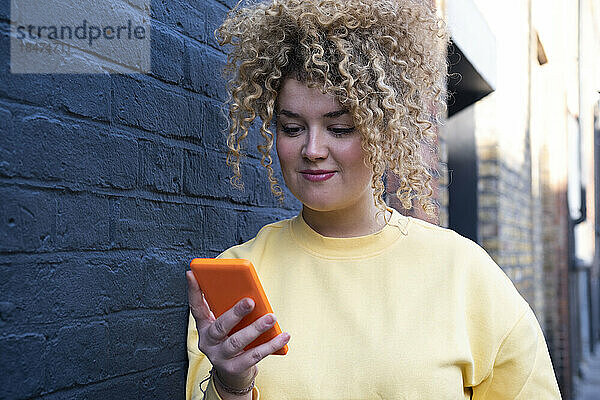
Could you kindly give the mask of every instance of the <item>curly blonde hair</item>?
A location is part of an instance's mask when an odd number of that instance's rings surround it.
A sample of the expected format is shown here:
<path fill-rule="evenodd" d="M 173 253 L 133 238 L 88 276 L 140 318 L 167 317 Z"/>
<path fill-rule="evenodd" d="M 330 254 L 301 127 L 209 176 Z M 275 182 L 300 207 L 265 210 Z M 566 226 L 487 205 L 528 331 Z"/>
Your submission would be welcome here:
<path fill-rule="evenodd" d="M 283 193 L 274 174 L 271 155 L 274 139 L 272 128 L 278 93 L 285 79 L 294 78 L 334 95 L 341 105 L 349 110 L 362 137 L 362 146 L 373 171 L 374 204 L 380 209 L 385 208 L 383 176 L 387 169 L 398 177 L 399 185 L 396 194 L 403 207 L 410 209 L 414 198 L 429 215 L 433 213 L 431 176 L 420 155 L 421 146 L 431 144 L 435 136 L 434 125 L 445 111 L 447 66 L 446 59 L 447 34 L 444 23 L 424 0 L 274 0 L 243 7 L 236 6 L 215 33 L 222 46 L 229 45 L 227 62 L 224 71 L 228 81 L 229 131 L 227 141 L 228 152 L 227 163 L 233 170 L 232 184 L 242 188 L 240 165 L 242 144 L 257 116 L 262 120 L 260 132 L 264 140 L 258 147 L 262 165 L 266 168 L 272 193 L 283 200 Z"/>

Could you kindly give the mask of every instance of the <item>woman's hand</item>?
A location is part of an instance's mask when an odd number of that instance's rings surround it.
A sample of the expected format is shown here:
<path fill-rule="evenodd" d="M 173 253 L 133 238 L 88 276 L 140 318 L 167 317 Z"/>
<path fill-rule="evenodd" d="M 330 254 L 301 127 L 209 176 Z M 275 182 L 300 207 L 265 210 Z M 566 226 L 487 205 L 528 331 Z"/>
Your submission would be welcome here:
<path fill-rule="evenodd" d="M 266 343 L 244 352 L 245 347 L 275 324 L 276 319 L 273 314 L 264 315 L 250 325 L 230 336 L 229 332 L 254 308 L 254 301 L 249 298 L 244 298 L 218 318 L 212 313 L 192 272 L 187 270 L 186 275 L 188 286 L 188 299 L 192 314 L 196 322 L 199 337 L 198 344 L 199 350 L 208 357 L 217 372 L 219 379 L 228 386 L 241 389 L 249 386 L 256 373 L 256 364 L 262 359 L 283 347 L 289 341 L 290 335 L 284 332 Z"/>

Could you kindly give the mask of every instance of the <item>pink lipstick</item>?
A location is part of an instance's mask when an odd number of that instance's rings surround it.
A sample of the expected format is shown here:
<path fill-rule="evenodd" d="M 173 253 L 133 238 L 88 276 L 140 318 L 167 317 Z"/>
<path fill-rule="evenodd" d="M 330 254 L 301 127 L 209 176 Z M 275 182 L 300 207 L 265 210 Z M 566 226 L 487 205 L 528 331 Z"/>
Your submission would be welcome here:
<path fill-rule="evenodd" d="M 303 170 L 299 171 L 304 178 L 309 181 L 314 182 L 318 182 L 325 181 L 331 178 L 335 173 L 335 171 L 325 170 Z"/>

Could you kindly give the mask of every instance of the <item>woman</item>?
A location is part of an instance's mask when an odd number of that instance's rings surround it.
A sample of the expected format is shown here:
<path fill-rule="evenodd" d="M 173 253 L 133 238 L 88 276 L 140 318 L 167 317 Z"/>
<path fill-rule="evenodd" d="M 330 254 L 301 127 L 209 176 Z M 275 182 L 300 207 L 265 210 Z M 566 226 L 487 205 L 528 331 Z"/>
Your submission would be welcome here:
<path fill-rule="evenodd" d="M 187 273 L 191 312 L 188 336 L 189 363 L 187 398 L 258 399 L 549 399 L 560 398 L 544 338 L 532 311 L 503 272 L 479 246 L 453 232 L 413 218 L 405 217 L 383 203 L 383 174 L 387 169 L 399 177 L 398 197 L 408 207 L 414 198 L 427 212 L 432 212 L 430 176 L 419 156 L 419 149 L 433 136 L 431 123 L 443 109 L 446 33 L 432 9 L 415 0 L 363 1 L 278 0 L 232 11 L 218 31 L 222 45 L 231 45 L 228 60 L 230 103 L 229 163 L 239 186 L 241 145 L 253 120 L 260 116 L 264 144 L 259 147 L 274 195 L 283 196 L 271 166 L 272 124 L 276 125 L 276 149 L 285 183 L 304 207 L 296 217 L 264 226 L 253 240 L 227 250 L 218 257 L 250 259 L 255 266 L 284 333 L 253 350 L 242 349 L 275 323 L 275 315 L 266 315 L 236 334 L 227 334 L 253 307 L 252 299 L 244 299 L 216 320 L 191 273 Z M 287 356 L 268 356 L 290 341 Z"/>

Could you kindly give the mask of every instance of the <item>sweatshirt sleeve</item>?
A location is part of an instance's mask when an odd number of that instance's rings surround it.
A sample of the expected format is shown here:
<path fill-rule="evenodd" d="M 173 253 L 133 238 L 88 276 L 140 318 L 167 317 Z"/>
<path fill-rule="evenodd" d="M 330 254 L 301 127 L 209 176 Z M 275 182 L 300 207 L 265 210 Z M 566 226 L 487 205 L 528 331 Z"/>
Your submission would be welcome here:
<path fill-rule="evenodd" d="M 561 399 L 552 364 L 543 334 L 538 322 L 531 308 L 527 306 L 515 324 L 505 337 L 499 348 L 490 372 L 482 382 L 473 388 L 473 399 L 479 400 L 490 399 L 498 400 L 507 399 Z"/>
<path fill-rule="evenodd" d="M 216 399 L 221 400 L 221 397 L 218 395 L 211 378 L 207 384 L 206 379 L 208 377 L 211 366 L 210 362 L 206 356 L 199 351 L 198 347 L 198 335 L 195 322 L 190 311 L 188 321 L 187 347 L 188 361 L 188 369 L 186 387 L 186 400 Z"/>
<path fill-rule="evenodd" d="M 208 380 L 209 372 L 212 366 L 208 359 L 198 348 L 198 335 L 195 322 L 190 312 L 188 323 L 187 345 L 188 363 L 188 369 L 186 387 L 186 400 L 222 400 L 215 387 L 212 378 Z M 259 400 L 260 396 L 256 385 L 252 393 L 252 400 Z"/>

